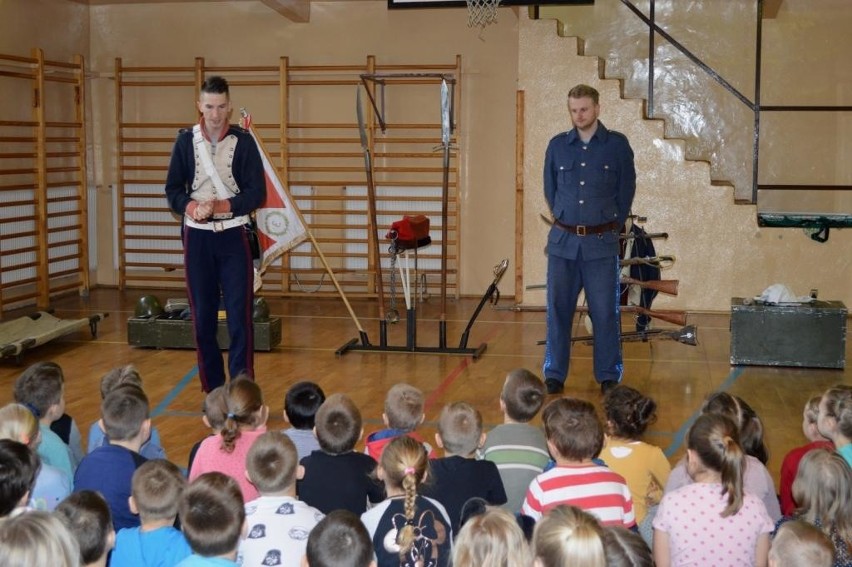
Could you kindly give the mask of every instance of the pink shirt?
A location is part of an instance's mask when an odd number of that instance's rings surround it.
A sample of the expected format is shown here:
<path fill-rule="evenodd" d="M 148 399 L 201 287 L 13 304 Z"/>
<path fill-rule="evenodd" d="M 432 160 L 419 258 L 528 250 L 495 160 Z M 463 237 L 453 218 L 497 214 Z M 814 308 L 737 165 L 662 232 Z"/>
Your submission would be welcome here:
<path fill-rule="evenodd" d="M 239 485 L 246 503 L 259 497 L 258 490 L 246 479 L 246 456 L 250 448 L 256 439 L 267 431 L 265 426 L 255 430 L 243 431 L 235 441 L 233 452 L 227 453 L 220 448 L 222 440 L 221 435 L 210 436 L 203 440 L 198 450 L 189 475 L 190 481 L 207 472 L 221 472 L 233 478 Z"/>
<path fill-rule="evenodd" d="M 653 521 L 653 529 L 668 533 L 671 564 L 674 567 L 686 565 L 713 565 L 717 567 L 739 567 L 755 565 L 757 542 L 760 534 L 773 532 L 774 525 L 760 499 L 748 493 L 744 494 L 743 505 L 737 514 L 723 518 L 719 515 L 727 505 L 727 495 L 722 495 L 722 484 L 693 483 L 665 495 Z"/>
<path fill-rule="evenodd" d="M 763 503 L 771 519 L 777 522 L 781 517 L 781 511 L 773 480 L 765 465 L 756 458 L 746 454 L 743 475 L 743 483 L 744 491 L 758 497 Z M 684 457 L 673 469 L 663 492 L 667 494 L 693 482 L 686 469 Z"/>

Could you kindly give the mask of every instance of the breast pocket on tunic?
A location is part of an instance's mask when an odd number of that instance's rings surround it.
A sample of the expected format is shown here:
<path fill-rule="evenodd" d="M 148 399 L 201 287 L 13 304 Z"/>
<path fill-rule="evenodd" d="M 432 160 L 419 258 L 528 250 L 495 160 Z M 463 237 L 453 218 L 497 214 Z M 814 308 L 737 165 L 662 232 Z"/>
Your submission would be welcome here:
<path fill-rule="evenodd" d="M 554 202 L 553 213 L 556 219 L 561 218 L 562 212 L 569 208 L 569 203 L 574 201 L 576 197 L 575 192 L 576 192 L 578 171 L 573 160 L 564 160 L 557 165 L 557 189 Z"/>
<path fill-rule="evenodd" d="M 614 165 L 605 163 L 600 166 L 598 174 L 600 185 L 606 192 L 614 192 L 617 190 L 618 172 Z"/>

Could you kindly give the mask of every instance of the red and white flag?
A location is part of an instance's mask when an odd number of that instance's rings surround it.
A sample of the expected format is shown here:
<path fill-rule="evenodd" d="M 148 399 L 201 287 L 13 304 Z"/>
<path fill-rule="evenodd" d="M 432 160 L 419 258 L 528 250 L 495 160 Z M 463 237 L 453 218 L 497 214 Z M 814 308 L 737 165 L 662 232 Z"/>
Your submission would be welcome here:
<path fill-rule="evenodd" d="M 308 236 L 307 229 L 303 223 L 290 194 L 280 179 L 263 146 L 251 125 L 251 115 L 244 117 L 244 126 L 251 134 L 257 145 L 263 163 L 266 183 L 266 196 L 264 202 L 256 211 L 256 218 L 261 255 L 260 275 L 281 255 L 305 240 Z"/>

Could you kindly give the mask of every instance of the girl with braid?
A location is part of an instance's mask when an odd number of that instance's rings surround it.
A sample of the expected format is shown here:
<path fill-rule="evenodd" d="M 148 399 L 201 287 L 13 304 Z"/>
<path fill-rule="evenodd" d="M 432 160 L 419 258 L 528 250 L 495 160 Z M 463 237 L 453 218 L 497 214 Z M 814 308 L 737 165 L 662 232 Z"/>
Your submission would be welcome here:
<path fill-rule="evenodd" d="M 266 432 L 266 424 L 268 417 L 268 406 L 264 405 L 262 393 L 259 386 L 249 378 L 239 377 L 226 385 L 226 402 L 227 412 L 223 427 L 219 433 L 208 437 L 201 442 L 189 473 L 190 482 L 206 472 L 221 472 L 233 478 L 239 484 L 244 500 L 248 502 L 259 497 L 258 491 L 246 476 L 246 458 L 249 450 L 256 439 Z"/>
<path fill-rule="evenodd" d="M 407 436 L 401 436 L 394 439 L 385 448 L 376 471 L 378 479 L 384 482 L 387 499 L 364 513 L 361 518 L 370 535 L 376 555 L 378 567 L 445 567 L 449 565 L 452 539 L 451 523 L 445 509 L 438 501 L 417 494 L 418 488 L 426 479 L 429 466 L 428 456 L 421 443 Z"/>
<path fill-rule="evenodd" d="M 715 414 L 706 414 L 699 417 L 689 431 L 687 442 L 687 471 L 694 482 L 664 496 L 653 523 L 654 533 L 654 559 L 658 567 L 685 565 L 750 566 L 766 567 L 769 545 L 769 535 L 775 528 L 761 499 L 743 490 L 743 475 L 745 454 L 739 443 L 737 426 L 726 416 Z"/>

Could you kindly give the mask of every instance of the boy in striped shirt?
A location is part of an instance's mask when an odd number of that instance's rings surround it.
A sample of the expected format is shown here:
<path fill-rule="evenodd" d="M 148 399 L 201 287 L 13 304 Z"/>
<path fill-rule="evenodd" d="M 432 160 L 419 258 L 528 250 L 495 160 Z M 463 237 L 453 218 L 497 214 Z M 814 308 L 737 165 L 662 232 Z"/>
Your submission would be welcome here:
<path fill-rule="evenodd" d="M 529 486 L 521 512 L 537 521 L 548 511 L 557 505 L 564 504 L 578 507 L 596 516 L 603 526 L 620 526 L 632 529 L 636 525 L 631 495 L 624 478 L 606 467 L 593 462 L 603 447 L 603 428 L 592 404 L 586 401 L 572 398 L 560 398 L 549 403 L 544 409 L 543 418 L 548 448 L 556 462 L 556 466 L 536 477 Z"/>
<path fill-rule="evenodd" d="M 489 432 L 482 452 L 483 458 L 493 462 L 497 465 L 508 500 L 504 507 L 512 513 L 517 514 L 520 510 L 531 481 L 543 471 L 550 458 L 543 430 L 529 423 L 541 410 L 546 395 L 543 381 L 527 369 L 516 369 L 507 374 L 500 398 L 500 407 L 504 415 L 504 422 Z"/>

